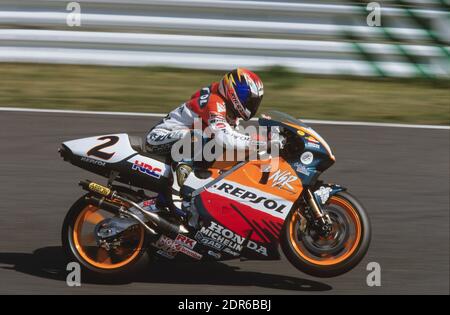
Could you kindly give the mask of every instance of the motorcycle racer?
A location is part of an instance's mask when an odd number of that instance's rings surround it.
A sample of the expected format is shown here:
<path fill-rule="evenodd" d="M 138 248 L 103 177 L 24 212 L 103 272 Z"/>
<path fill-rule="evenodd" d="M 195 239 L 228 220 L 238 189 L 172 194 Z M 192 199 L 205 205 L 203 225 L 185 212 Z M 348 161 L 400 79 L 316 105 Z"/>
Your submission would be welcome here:
<path fill-rule="evenodd" d="M 264 92 L 262 80 L 254 73 L 244 68 L 238 68 L 224 75 L 220 82 L 214 82 L 210 85 L 202 88 L 193 94 L 189 100 L 169 113 L 159 124 L 152 128 L 147 137 L 148 148 L 150 152 L 159 153 L 168 153 L 174 143 L 184 137 L 193 128 L 194 118 L 202 119 L 203 129 L 209 127 L 219 145 L 229 148 L 240 149 L 247 149 L 258 144 L 249 136 L 243 135 L 235 130 L 239 123 L 239 119 L 249 120 L 255 115 L 260 105 Z"/>
<path fill-rule="evenodd" d="M 243 68 L 238 68 L 224 75 L 220 82 L 214 82 L 210 85 L 202 88 L 193 94 L 189 100 L 170 112 L 161 122 L 151 129 L 147 136 L 148 152 L 163 154 L 169 153 L 173 144 L 187 135 L 193 127 L 195 119 L 201 119 L 203 129 L 208 127 L 218 145 L 229 149 L 242 150 L 250 149 L 261 150 L 275 145 L 282 146 L 282 139 L 272 139 L 268 141 L 261 141 L 240 133 L 236 129 L 239 124 L 239 119 L 250 120 L 257 112 L 264 94 L 263 82 L 255 73 Z M 177 172 L 178 185 L 183 185 L 180 177 L 185 178 L 190 169 Z"/>
<path fill-rule="evenodd" d="M 209 153 L 205 150 L 204 160 L 189 174 L 178 196 L 172 190 L 172 183 L 177 183 L 169 157 L 150 154 L 142 145 L 141 138 L 122 133 L 95 136 L 63 142 L 59 151 L 62 158 L 74 165 L 108 180 L 105 185 L 87 180 L 78 183 L 86 192 L 72 206 L 65 217 L 62 230 L 63 247 L 70 261 L 76 261 L 87 271 L 102 277 L 123 277 L 145 265 L 144 255 L 163 259 L 226 260 L 239 257 L 244 259 L 275 260 L 280 259 L 279 247 L 291 264 L 301 271 L 317 277 L 334 277 L 353 269 L 364 256 L 370 244 L 370 221 L 362 205 L 340 185 L 325 183 L 317 177 L 334 164 L 335 158 L 327 142 L 316 132 L 300 120 L 280 112 L 271 111 L 258 122 L 262 132 L 267 127 L 275 135 L 280 132 L 287 141 L 281 152 L 274 151 L 260 152 L 254 158 L 250 156 L 238 164 L 236 159 L 223 164 L 219 155 L 213 162 L 213 170 L 204 171 L 205 162 L 209 162 Z M 189 149 L 190 142 L 184 141 L 174 145 Z M 172 160 L 179 161 L 172 147 Z M 185 137 L 197 143 L 198 138 Z M 216 169 L 222 164 L 228 169 Z"/>
<path fill-rule="evenodd" d="M 175 143 L 190 134 L 196 119 L 201 120 L 203 130 L 208 128 L 217 144 L 223 148 L 234 150 L 249 150 L 262 151 L 275 146 L 282 147 L 282 139 L 278 138 L 265 141 L 240 133 L 236 130 L 239 124 L 239 119 L 250 120 L 257 112 L 264 94 L 263 81 L 253 72 L 243 68 L 237 68 L 225 74 L 219 82 L 215 82 L 195 92 L 190 99 L 177 108 L 171 111 L 161 122 L 151 129 L 147 136 L 147 151 L 164 155 L 168 154 Z M 175 200 L 192 168 L 192 161 L 184 160 L 173 165 L 172 203 L 176 208 L 180 208 L 181 203 Z"/>

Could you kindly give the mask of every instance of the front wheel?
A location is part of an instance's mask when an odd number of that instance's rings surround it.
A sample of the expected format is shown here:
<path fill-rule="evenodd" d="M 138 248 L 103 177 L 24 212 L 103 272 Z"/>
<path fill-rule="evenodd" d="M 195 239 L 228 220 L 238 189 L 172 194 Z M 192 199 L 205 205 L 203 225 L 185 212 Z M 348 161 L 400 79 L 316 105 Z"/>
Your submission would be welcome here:
<path fill-rule="evenodd" d="M 106 246 L 100 242 L 96 235 L 96 231 L 103 221 L 115 217 L 115 215 L 87 203 L 83 196 L 70 209 L 64 221 L 62 231 L 62 239 L 63 247 L 69 259 L 78 262 L 83 266 L 85 270 L 97 276 L 127 276 L 138 270 L 138 266 L 143 265 L 143 257 L 145 253 L 146 238 L 146 234 L 143 227 L 139 225 L 133 226 L 125 231 L 115 240 Z"/>
<path fill-rule="evenodd" d="M 292 211 L 287 218 L 282 232 L 281 245 L 283 251 L 287 258 L 296 268 L 310 275 L 318 277 L 332 277 L 340 275 L 347 272 L 356 266 L 362 259 L 366 253 L 370 244 L 371 232 L 370 221 L 362 205 L 352 196 L 345 192 L 340 192 L 331 197 L 327 205 L 323 209 L 325 213 L 329 215 L 332 221 L 332 231 L 328 237 L 324 237 L 315 232 L 315 230 L 307 224 L 302 224 L 305 219 L 300 215 L 298 211 Z"/>

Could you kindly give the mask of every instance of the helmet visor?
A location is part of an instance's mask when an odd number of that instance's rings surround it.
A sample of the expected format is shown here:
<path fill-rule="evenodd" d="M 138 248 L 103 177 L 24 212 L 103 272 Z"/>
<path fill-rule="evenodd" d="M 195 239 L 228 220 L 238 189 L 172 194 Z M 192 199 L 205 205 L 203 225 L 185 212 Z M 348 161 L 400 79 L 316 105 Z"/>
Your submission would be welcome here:
<path fill-rule="evenodd" d="M 259 97 L 252 97 L 250 98 L 246 107 L 250 112 L 250 115 L 248 119 L 247 120 L 252 118 L 253 117 L 254 117 L 258 110 L 262 100 L 263 96 Z"/>

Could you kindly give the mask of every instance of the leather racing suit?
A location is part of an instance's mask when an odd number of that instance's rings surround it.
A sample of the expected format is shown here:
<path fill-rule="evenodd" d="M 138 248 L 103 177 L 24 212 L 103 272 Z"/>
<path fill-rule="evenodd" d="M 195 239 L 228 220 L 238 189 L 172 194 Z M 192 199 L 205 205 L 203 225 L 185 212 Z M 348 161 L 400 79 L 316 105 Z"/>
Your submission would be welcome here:
<path fill-rule="evenodd" d="M 209 127 L 210 131 L 214 134 L 214 138 L 218 145 L 228 148 L 239 150 L 244 150 L 256 145 L 258 141 L 252 140 L 250 136 L 239 133 L 236 129 L 239 123 L 233 112 L 227 107 L 224 99 L 220 94 L 218 90 L 219 82 L 214 82 L 210 86 L 205 87 L 194 93 L 188 101 L 172 111 L 157 125 L 151 129 L 147 136 L 148 151 L 160 154 L 165 154 L 169 153 L 173 144 L 187 135 L 194 126 L 195 119 L 201 119 L 203 129 Z"/>

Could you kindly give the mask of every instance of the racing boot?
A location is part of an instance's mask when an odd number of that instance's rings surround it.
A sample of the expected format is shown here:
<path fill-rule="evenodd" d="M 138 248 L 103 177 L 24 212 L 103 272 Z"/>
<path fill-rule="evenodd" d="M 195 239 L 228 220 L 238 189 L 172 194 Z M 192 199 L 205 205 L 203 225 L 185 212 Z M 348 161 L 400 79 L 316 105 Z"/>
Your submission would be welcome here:
<path fill-rule="evenodd" d="M 175 208 L 179 210 L 185 208 L 182 203 L 183 203 L 183 194 L 181 193 L 184 183 L 189 175 L 193 169 L 191 161 L 182 161 L 176 163 L 172 168 L 173 181 L 172 188 L 172 200 Z"/>

